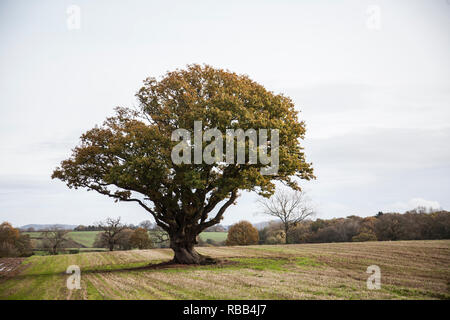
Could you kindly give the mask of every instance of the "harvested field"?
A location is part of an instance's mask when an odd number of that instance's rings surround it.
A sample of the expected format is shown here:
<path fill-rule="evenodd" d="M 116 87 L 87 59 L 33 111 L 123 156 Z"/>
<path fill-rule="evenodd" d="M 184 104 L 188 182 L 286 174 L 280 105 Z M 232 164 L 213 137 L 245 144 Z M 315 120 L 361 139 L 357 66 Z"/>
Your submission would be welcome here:
<path fill-rule="evenodd" d="M 82 253 L 73 255 L 35 256 L 25 259 L 19 273 L 0 282 L 0 299 L 450 299 L 450 240 L 433 241 L 413 241 L 313 244 L 233 247 L 199 247 L 198 252 L 220 259 L 220 264 L 204 266 L 171 266 L 157 265 L 172 258 L 172 250 L 164 249 Z M 64 271 L 70 265 L 78 265 L 81 270 L 81 290 L 67 290 L 66 285 L 67 276 Z M 371 275 L 365 272 L 370 265 L 378 265 L 381 271 L 381 290 L 369 290 L 366 284 L 367 278 Z"/>
<path fill-rule="evenodd" d="M 22 266 L 22 261 L 25 259 L 21 258 L 0 258 L 0 282 L 2 278 L 4 279 L 8 277 L 11 277 L 17 274 Z"/>

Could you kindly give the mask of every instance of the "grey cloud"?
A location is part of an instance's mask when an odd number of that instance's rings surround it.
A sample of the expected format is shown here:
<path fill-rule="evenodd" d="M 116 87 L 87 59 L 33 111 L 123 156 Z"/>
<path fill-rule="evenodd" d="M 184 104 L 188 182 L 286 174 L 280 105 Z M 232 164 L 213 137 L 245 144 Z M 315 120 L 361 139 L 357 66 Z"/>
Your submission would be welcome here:
<path fill-rule="evenodd" d="M 305 146 L 308 156 L 311 161 L 319 163 L 323 166 L 345 167 L 349 166 L 353 167 L 358 166 L 366 168 L 415 168 L 441 166 L 450 163 L 450 150 L 447 145 L 450 140 L 450 128 L 433 130 L 427 129 L 385 128 L 369 128 L 363 132 L 354 132 L 325 139 L 306 139 Z"/>

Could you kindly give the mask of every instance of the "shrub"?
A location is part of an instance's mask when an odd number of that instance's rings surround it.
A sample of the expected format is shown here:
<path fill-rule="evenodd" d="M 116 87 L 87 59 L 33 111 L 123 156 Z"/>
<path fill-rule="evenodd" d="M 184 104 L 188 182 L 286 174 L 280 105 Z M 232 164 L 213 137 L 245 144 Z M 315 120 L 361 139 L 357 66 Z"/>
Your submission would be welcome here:
<path fill-rule="evenodd" d="M 117 239 L 117 246 L 119 250 L 131 250 L 133 247 L 131 243 L 131 238 L 134 232 L 134 230 L 127 228 L 121 231 Z"/>
<path fill-rule="evenodd" d="M 20 234 L 19 229 L 13 228 L 11 224 L 7 222 L 3 222 L 0 226 L 0 257 L 10 257 L 27 256 L 32 255 L 32 249 L 30 237 L 27 235 Z"/>
<path fill-rule="evenodd" d="M 153 245 L 147 230 L 143 228 L 136 228 L 138 229 L 134 230 L 129 239 L 131 247 L 141 249 L 149 249 L 153 247 Z"/>
<path fill-rule="evenodd" d="M 259 239 L 258 230 L 252 226 L 251 222 L 245 221 L 241 221 L 231 226 L 229 230 L 226 242 L 226 245 L 248 245 L 257 244 Z"/>

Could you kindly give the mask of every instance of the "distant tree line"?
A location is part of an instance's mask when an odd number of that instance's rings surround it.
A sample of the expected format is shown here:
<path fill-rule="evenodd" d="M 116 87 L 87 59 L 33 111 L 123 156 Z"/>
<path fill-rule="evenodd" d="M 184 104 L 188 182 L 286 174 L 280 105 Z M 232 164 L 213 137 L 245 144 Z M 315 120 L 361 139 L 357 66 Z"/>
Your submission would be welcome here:
<path fill-rule="evenodd" d="M 199 239 L 199 245 L 204 246 L 231 245 L 274 244 L 297 243 L 319 243 L 342 242 L 384 241 L 407 240 L 421 240 L 450 239 L 450 212 L 442 210 L 436 211 L 420 207 L 402 214 L 398 213 L 384 213 L 380 212 L 375 216 L 368 217 L 350 216 L 343 218 L 308 220 L 310 219 L 298 219 L 298 216 L 294 215 L 295 222 L 290 222 L 284 217 L 280 217 L 280 221 L 272 221 L 265 227 L 258 231 L 247 221 L 238 222 L 229 228 L 227 239 L 224 243 L 210 239 L 206 241 Z M 290 223 L 286 234 L 286 222 Z M 286 204 L 285 208 L 290 208 Z"/>
<path fill-rule="evenodd" d="M 143 228 L 147 230 L 149 230 L 155 227 L 155 226 L 151 221 L 147 220 L 145 220 L 138 225 L 130 224 L 123 224 L 124 227 L 128 229 L 134 230 L 138 228 Z M 75 231 L 103 231 L 102 225 L 98 224 L 94 224 L 96 225 L 87 225 L 89 226 L 81 225 L 77 226 L 74 230 Z"/>
<path fill-rule="evenodd" d="M 375 216 L 363 218 L 358 216 L 351 216 L 344 218 L 308 220 L 302 221 L 294 226 L 287 234 L 284 232 L 282 223 L 273 222 L 263 229 L 259 231 L 259 244 L 270 244 L 285 243 L 287 237 L 289 243 L 316 243 L 339 242 L 382 241 L 407 240 L 417 240 L 450 239 L 450 212 L 446 211 L 439 211 L 428 213 L 420 209 L 416 209 L 403 214 L 397 213 L 379 213 Z"/>
<path fill-rule="evenodd" d="M 208 228 L 203 231 L 204 232 L 225 232 L 228 230 L 225 227 L 219 224 L 217 225 L 215 225 Z"/>

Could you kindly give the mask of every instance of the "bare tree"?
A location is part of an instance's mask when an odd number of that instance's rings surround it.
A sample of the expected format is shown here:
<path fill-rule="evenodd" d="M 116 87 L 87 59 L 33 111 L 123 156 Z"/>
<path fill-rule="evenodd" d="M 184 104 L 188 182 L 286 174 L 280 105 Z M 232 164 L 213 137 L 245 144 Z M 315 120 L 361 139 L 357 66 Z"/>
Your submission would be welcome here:
<path fill-rule="evenodd" d="M 55 255 L 59 251 L 65 247 L 67 241 L 66 236 L 66 235 L 69 231 L 68 230 L 64 230 L 56 227 L 53 227 L 48 230 L 44 231 L 43 230 L 42 236 L 43 234 L 43 244 L 44 248 L 48 250 L 51 254 Z"/>
<path fill-rule="evenodd" d="M 153 223 L 149 220 L 145 220 L 143 221 L 139 224 L 139 228 L 140 227 L 148 231 L 152 229 L 153 225 Z"/>
<path fill-rule="evenodd" d="M 266 198 L 259 199 L 258 202 L 262 208 L 262 213 L 279 218 L 281 221 L 286 235 L 285 239 L 286 245 L 288 242 L 288 233 L 291 228 L 307 218 L 313 216 L 314 212 L 310 205 L 308 199 L 304 191 L 291 191 L 283 190 L 278 192 L 268 199 Z"/>
<path fill-rule="evenodd" d="M 119 243 L 123 234 L 123 232 L 127 227 L 121 223 L 121 217 L 115 219 L 113 218 L 107 218 L 105 221 L 98 224 L 103 231 L 99 236 L 99 239 L 96 240 L 97 246 L 105 247 L 112 251 Z"/>

